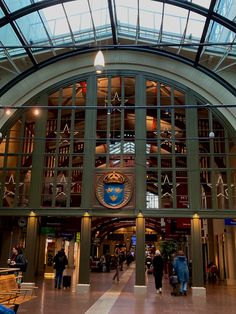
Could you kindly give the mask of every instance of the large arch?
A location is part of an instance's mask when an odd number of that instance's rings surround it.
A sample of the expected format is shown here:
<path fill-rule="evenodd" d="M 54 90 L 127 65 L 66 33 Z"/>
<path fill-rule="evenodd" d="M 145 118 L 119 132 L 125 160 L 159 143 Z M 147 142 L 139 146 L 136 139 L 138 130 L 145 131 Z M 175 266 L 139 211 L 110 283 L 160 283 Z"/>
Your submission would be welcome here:
<path fill-rule="evenodd" d="M 233 87 L 228 85 L 224 86 L 217 80 L 200 70 L 182 62 L 164 56 L 136 51 L 114 49 L 104 51 L 106 62 L 106 71 L 117 71 L 121 69 L 131 71 L 142 71 L 163 77 L 170 80 L 174 80 L 199 94 L 219 110 L 234 128 L 236 124 L 234 102 L 236 93 Z M 1 102 L 6 107 L 20 107 L 30 103 L 34 100 L 38 98 L 40 94 L 54 87 L 69 81 L 76 77 L 85 75 L 94 72 L 93 63 L 95 52 L 92 52 L 62 59 L 55 63 L 49 64 L 45 67 L 43 67 L 29 75 L 24 77 L 4 92 L 1 97 Z M 4 110 L 2 109 L 0 121 L 0 128 L 8 118 L 4 115 Z"/>

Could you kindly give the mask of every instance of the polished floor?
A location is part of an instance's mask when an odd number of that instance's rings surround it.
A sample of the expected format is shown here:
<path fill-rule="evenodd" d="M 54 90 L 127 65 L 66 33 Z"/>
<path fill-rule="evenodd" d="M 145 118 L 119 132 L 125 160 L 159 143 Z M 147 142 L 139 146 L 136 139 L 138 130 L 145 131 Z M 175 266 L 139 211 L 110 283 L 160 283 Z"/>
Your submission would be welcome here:
<path fill-rule="evenodd" d="M 134 294 L 135 272 L 135 265 L 131 265 L 131 267 L 120 272 L 120 282 L 113 281 L 114 271 L 107 273 L 91 273 L 91 285 L 89 293 L 77 293 L 76 288 L 77 276 L 76 271 L 73 272 L 71 289 L 54 289 L 54 283 L 52 279 L 39 279 L 35 282 L 39 288 L 37 292 L 38 298 L 19 306 L 18 314 L 28 313 L 33 314 L 54 314 L 58 313 L 63 314 L 104 314 L 108 313 L 113 314 L 140 314 L 145 313 L 150 314 L 154 313 L 173 314 L 195 314 L 230 314 L 236 313 L 236 286 L 226 286 L 223 284 L 207 285 L 207 292 L 206 297 L 193 297 L 190 288 L 187 296 L 176 297 L 171 295 L 171 288 L 168 282 L 168 278 L 164 278 L 163 283 L 163 292 L 161 295 L 156 293 L 154 285 L 153 275 L 147 275 L 147 292 L 145 296 Z M 67 270 L 68 274 L 72 273 L 72 270 Z"/>

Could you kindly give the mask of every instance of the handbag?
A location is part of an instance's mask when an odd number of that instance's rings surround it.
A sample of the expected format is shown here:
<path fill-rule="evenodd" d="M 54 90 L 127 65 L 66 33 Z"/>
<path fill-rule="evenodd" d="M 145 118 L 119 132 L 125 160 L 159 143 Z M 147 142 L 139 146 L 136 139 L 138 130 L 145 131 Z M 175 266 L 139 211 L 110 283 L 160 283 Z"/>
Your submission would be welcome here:
<path fill-rule="evenodd" d="M 178 276 L 176 275 L 172 275 L 171 277 L 170 275 L 169 281 L 171 285 L 179 284 L 178 283 Z"/>

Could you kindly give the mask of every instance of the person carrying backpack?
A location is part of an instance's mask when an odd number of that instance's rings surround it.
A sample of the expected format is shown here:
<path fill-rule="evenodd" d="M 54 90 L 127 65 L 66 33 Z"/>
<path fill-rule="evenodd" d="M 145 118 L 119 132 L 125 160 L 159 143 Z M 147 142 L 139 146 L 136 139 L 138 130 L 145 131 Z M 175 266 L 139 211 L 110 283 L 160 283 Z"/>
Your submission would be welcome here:
<path fill-rule="evenodd" d="M 55 256 L 53 260 L 54 266 L 55 271 L 56 269 L 55 284 L 55 288 L 61 289 L 62 278 L 64 269 L 65 269 L 66 265 L 68 265 L 68 260 L 65 253 L 63 247 Z"/>

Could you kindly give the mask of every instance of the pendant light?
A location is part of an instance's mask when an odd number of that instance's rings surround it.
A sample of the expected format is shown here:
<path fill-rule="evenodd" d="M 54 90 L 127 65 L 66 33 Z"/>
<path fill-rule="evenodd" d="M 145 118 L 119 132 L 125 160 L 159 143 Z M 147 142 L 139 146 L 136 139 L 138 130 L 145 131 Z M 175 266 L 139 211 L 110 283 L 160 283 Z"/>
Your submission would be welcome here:
<path fill-rule="evenodd" d="M 104 56 L 101 50 L 100 49 L 96 55 L 94 62 L 94 67 L 96 71 L 97 74 L 103 73 L 102 72 L 105 66 L 105 63 Z"/>

